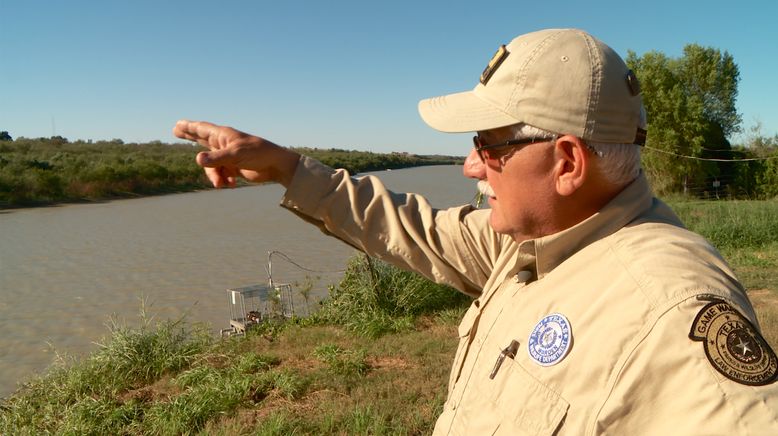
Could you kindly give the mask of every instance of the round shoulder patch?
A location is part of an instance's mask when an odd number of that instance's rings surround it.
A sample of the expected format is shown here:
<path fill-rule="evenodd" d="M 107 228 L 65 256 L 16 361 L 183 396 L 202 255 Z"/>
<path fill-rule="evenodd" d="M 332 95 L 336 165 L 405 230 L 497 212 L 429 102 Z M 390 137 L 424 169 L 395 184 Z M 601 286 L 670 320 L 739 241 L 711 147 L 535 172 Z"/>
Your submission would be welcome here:
<path fill-rule="evenodd" d="M 564 315 L 558 313 L 554 313 L 546 316 L 537 323 L 530 335 L 528 342 L 528 351 L 531 358 L 537 363 L 543 366 L 551 366 L 556 364 L 562 360 L 566 356 L 570 349 L 572 342 L 572 335 L 570 323 Z"/>
<path fill-rule="evenodd" d="M 689 334 L 691 340 L 703 342 L 706 355 L 713 367 L 726 377 L 741 384 L 756 386 L 765 385 L 773 382 L 778 374 L 778 360 L 775 353 L 751 322 L 725 301 L 717 300 L 705 305 L 696 316 Z"/>

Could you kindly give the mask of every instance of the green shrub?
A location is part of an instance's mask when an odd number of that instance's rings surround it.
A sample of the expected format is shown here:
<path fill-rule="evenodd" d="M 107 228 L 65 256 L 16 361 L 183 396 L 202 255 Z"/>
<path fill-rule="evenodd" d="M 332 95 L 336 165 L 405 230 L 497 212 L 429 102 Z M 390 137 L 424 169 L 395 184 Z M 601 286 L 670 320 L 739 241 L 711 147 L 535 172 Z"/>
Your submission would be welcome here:
<path fill-rule="evenodd" d="M 342 325 L 359 334 L 369 337 L 377 337 L 388 332 L 396 332 L 411 328 L 416 317 L 468 304 L 469 298 L 449 287 L 436 284 L 415 273 L 405 271 L 378 260 L 369 259 L 363 256 L 356 256 L 350 260 L 342 281 L 336 288 L 331 289 L 329 299 L 324 301 L 321 309 L 314 315 L 317 320 Z"/>

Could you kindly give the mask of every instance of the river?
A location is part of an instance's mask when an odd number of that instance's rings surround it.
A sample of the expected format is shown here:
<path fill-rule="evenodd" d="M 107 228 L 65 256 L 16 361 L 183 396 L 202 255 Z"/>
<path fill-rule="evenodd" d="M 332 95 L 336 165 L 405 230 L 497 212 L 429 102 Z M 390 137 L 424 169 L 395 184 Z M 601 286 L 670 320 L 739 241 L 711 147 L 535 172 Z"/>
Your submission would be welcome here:
<path fill-rule="evenodd" d="M 229 190 L 207 191 L 97 203 L 0 211 L 0 327 L 4 334 L 0 338 L 0 399 L 14 391 L 20 382 L 42 372 L 60 355 L 81 356 L 91 351 L 108 332 L 107 324 L 113 319 L 137 326 L 143 300 L 150 314 L 159 319 L 186 317 L 187 322 L 208 322 L 214 331 L 228 326 L 229 312 L 226 288 L 265 283 L 268 251 L 279 250 L 300 265 L 318 272 L 306 272 L 277 256 L 273 257 L 273 277 L 276 282 L 300 283 L 308 277 L 315 277 L 314 298 L 326 296 L 327 285 L 337 283 L 348 258 L 355 254 L 354 248 L 327 236 L 278 205 L 284 189 L 277 185 L 261 185 Z M 471 202 L 475 192 L 475 183 L 461 176 L 461 166 L 432 166 L 374 173 L 393 191 L 423 193 L 436 208 Z"/>

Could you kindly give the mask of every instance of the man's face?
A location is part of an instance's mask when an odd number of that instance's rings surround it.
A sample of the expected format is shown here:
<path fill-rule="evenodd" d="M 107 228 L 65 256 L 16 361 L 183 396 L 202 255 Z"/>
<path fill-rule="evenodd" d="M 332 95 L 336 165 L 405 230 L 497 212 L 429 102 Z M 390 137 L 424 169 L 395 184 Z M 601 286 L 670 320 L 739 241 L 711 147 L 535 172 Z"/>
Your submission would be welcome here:
<path fill-rule="evenodd" d="M 548 234 L 553 221 L 551 203 L 555 195 L 553 172 L 553 142 L 539 142 L 504 150 L 505 153 L 493 153 L 492 157 L 482 161 L 474 149 L 465 162 L 464 175 L 479 180 L 479 189 L 484 193 L 491 208 L 490 223 L 495 232 L 512 235 L 518 242 Z M 483 144 L 495 144 L 514 139 L 510 126 L 478 133 Z"/>

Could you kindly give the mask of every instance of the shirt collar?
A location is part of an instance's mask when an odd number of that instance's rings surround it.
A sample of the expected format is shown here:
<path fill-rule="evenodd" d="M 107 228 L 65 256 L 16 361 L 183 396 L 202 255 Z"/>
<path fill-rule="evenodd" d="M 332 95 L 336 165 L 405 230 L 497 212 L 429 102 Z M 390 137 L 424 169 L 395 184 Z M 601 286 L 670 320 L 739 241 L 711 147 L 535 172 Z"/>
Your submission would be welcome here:
<path fill-rule="evenodd" d="M 591 243 L 611 234 L 617 231 L 652 207 L 653 197 L 645 176 L 642 172 L 641 175 L 608 203 L 599 211 L 575 226 L 554 234 L 522 242 L 519 246 L 520 253 L 535 253 L 535 270 L 537 279 L 541 279 L 568 258 Z"/>

